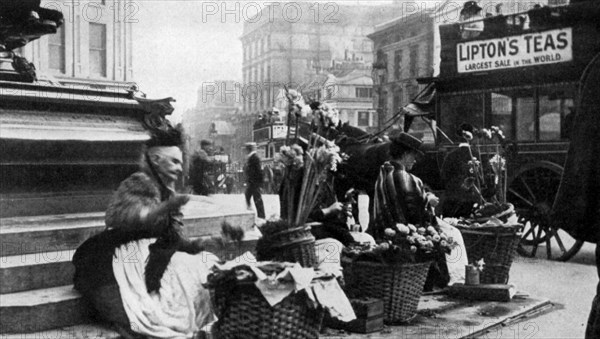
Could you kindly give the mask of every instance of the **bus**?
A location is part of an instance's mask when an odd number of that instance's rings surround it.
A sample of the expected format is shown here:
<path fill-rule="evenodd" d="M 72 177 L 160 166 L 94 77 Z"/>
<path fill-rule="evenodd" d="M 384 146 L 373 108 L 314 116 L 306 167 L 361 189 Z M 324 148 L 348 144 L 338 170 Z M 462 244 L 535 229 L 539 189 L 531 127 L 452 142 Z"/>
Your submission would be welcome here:
<path fill-rule="evenodd" d="M 549 221 L 553 203 L 560 183 L 571 134 L 577 132 L 570 129 L 570 123 L 577 108 L 579 80 L 586 67 L 600 50 L 600 36 L 598 23 L 600 19 L 600 4 L 593 1 L 584 1 L 558 7 L 538 7 L 525 12 L 505 16 L 501 15 L 485 18 L 477 25 L 481 30 L 465 34 L 465 22 L 439 26 L 441 44 L 439 76 L 419 79 L 419 83 L 435 87 L 434 108 L 436 131 L 429 159 L 440 168 L 445 154 L 454 148 L 459 141 L 455 131 L 464 122 L 479 128 L 500 127 L 510 144 L 507 148 L 507 200 L 515 205 L 520 221 L 525 227 L 519 253 L 532 257 L 544 248 L 548 258 L 567 261 L 582 246 L 565 232 L 549 227 Z M 494 155 L 497 144 L 488 143 L 481 146 L 482 156 Z M 441 186 L 439 176 L 430 178 L 433 186 Z"/>

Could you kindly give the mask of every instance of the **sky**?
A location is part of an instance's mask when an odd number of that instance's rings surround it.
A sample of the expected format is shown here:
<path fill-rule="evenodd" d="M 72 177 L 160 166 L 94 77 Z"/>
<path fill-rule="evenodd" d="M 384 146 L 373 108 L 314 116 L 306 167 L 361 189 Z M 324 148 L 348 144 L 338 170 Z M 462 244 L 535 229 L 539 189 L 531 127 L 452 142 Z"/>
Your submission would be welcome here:
<path fill-rule="evenodd" d="M 133 36 L 134 79 L 149 98 L 159 98 L 171 96 L 177 100 L 174 104 L 175 110 L 172 120 L 178 121 L 184 111 L 194 107 L 197 100 L 197 93 L 203 82 L 210 82 L 216 80 L 229 80 L 242 81 L 242 45 L 239 39 L 242 34 L 244 20 L 249 20 L 258 8 L 265 8 L 265 1 L 235 1 L 161 0 L 138 0 L 132 8 Z M 342 2 L 351 4 L 372 5 L 391 2 L 389 1 L 364 1 L 348 0 Z M 223 13 L 230 13 L 223 18 Z M 224 12 L 227 8 L 232 12 Z"/>
<path fill-rule="evenodd" d="M 203 21 L 202 3 L 198 1 L 139 1 L 139 22 L 133 24 L 134 76 L 142 91 L 152 98 L 171 96 L 176 99 L 174 105 L 179 116 L 184 110 L 194 107 L 197 99 L 197 91 L 201 86 L 203 81 L 210 81 L 218 79 L 226 79 L 241 80 L 242 45 L 239 39 L 242 33 L 243 25 L 232 20 L 221 22 L 220 16 L 206 16 Z"/>

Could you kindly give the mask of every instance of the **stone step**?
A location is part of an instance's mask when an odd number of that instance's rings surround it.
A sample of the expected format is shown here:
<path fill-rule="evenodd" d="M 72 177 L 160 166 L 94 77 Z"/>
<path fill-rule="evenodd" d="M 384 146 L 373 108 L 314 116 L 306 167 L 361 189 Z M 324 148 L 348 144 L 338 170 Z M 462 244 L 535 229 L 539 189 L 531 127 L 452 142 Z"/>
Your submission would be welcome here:
<path fill-rule="evenodd" d="M 50 216 L 5 218 L 0 219 L 0 235 L 2 239 L 0 251 L 0 256 L 12 256 L 36 253 L 58 252 L 76 249 L 83 241 L 104 229 L 104 213 L 87 213 L 83 214 L 54 215 Z M 184 231 L 189 237 L 197 237 L 211 235 L 218 235 L 223 221 L 249 229 L 254 223 L 254 213 L 240 208 L 236 209 L 200 200 L 192 200 L 183 209 L 185 226 Z"/>
<path fill-rule="evenodd" d="M 122 339 L 123 337 L 106 325 L 94 323 L 83 324 L 35 332 L 35 333 L 5 333 L 0 337 L 3 339 Z"/>
<path fill-rule="evenodd" d="M 57 328 L 71 326 L 84 323 L 89 322 L 90 316 L 86 307 L 78 292 L 74 290 L 72 285 L 64 286 L 13 293 L 5 294 L 1 294 L 0 313 L 0 332 L 5 333 L 24 333 L 39 332 Z"/>
<path fill-rule="evenodd" d="M 43 331 L 85 323 L 88 319 L 87 309 L 77 293 L 71 286 L 74 270 L 71 260 L 75 250 L 83 241 L 104 229 L 104 213 L 73 214 L 27 217 L 0 218 L 0 333 L 27 333 Z M 219 235 L 223 221 L 240 226 L 247 231 L 252 229 L 255 219 L 254 213 L 231 199 L 218 199 L 194 196 L 183 209 L 186 234 L 192 238 Z M 247 250 L 254 249 L 256 241 L 243 243 L 242 249 L 229 243 L 225 253 L 214 253 L 225 259 L 231 259 Z"/>
<path fill-rule="evenodd" d="M 30 290 L 61 286 L 71 284 L 73 279 L 74 267 L 71 262 L 75 250 L 66 250 L 55 252 L 47 252 L 9 256 L 0 258 L 0 294 L 12 293 Z"/>
<path fill-rule="evenodd" d="M 13 293 L 23 291 L 67 285 L 73 283 L 74 267 L 71 261 L 75 250 L 66 250 L 64 251 L 35 253 L 29 254 L 10 256 L 0 258 L 0 294 Z M 249 251 L 255 254 L 256 240 L 243 241 L 239 244 L 229 243 L 223 248 L 208 247 L 206 250 L 213 253 L 223 260 L 231 260 Z"/>
<path fill-rule="evenodd" d="M 74 271 L 71 259 L 74 251 L 61 253 L 56 252 L 52 253 L 53 262 L 35 263 L 42 254 L 32 254 L 2 258 L 2 289 L 7 290 L 0 295 L 0 333 L 21 333 L 40 332 L 67 326 L 71 326 L 84 323 L 89 320 L 88 310 L 80 297 L 71 284 Z M 248 251 L 255 253 L 256 240 L 247 240 L 239 244 L 227 243 L 223 249 L 207 248 L 223 260 L 231 260 Z M 45 286 L 49 284 L 63 284 L 56 287 L 33 289 L 34 287 Z"/>

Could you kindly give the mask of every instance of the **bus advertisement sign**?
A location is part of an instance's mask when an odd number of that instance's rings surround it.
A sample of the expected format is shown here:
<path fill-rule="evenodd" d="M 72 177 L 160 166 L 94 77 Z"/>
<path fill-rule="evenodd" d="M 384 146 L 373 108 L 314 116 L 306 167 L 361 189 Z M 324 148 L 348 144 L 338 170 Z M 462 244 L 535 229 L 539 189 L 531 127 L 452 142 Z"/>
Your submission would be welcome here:
<path fill-rule="evenodd" d="M 572 46 L 572 28 L 563 28 L 502 38 L 467 42 L 457 44 L 457 61 L 458 73 L 485 71 L 550 64 L 573 61 Z"/>
<path fill-rule="evenodd" d="M 273 128 L 272 133 L 272 138 L 275 139 L 281 139 L 286 138 L 287 132 L 287 126 L 283 125 L 273 125 L 272 128 Z"/>

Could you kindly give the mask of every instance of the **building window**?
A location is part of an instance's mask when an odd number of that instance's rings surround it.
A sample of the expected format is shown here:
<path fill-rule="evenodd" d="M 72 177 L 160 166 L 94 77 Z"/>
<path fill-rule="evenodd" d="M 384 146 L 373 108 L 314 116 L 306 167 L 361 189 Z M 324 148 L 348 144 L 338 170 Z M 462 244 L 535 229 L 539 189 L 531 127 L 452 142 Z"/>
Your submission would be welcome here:
<path fill-rule="evenodd" d="M 90 23 L 89 30 L 89 52 L 90 70 L 90 74 L 94 76 L 99 76 L 106 77 L 106 72 L 107 68 L 106 61 L 106 24 Z"/>
<path fill-rule="evenodd" d="M 49 68 L 53 70 L 59 71 L 61 73 L 66 73 L 65 51 L 66 47 L 65 38 L 65 31 L 64 26 L 58 29 L 56 34 L 50 34 L 49 39 Z"/>
<path fill-rule="evenodd" d="M 359 87 L 355 88 L 355 94 L 357 98 L 371 98 L 372 96 L 372 88 L 362 87 Z"/>
<path fill-rule="evenodd" d="M 396 50 L 394 53 L 394 76 L 395 80 L 400 80 L 401 78 L 402 58 L 402 50 Z"/>
<path fill-rule="evenodd" d="M 359 111 L 358 114 L 358 123 L 357 121 L 358 126 L 369 126 L 369 112 L 367 111 Z"/>
<path fill-rule="evenodd" d="M 397 113 L 400 109 L 400 104 L 401 106 L 403 92 L 401 87 L 396 89 L 393 95 L 393 114 Z"/>
<path fill-rule="evenodd" d="M 324 99 L 332 99 L 334 97 L 335 93 L 335 87 L 332 85 L 327 85 L 326 88 L 326 98 Z"/>
<path fill-rule="evenodd" d="M 418 75 L 418 50 L 416 47 L 412 47 L 410 51 L 410 73 L 411 77 L 417 77 Z"/>

